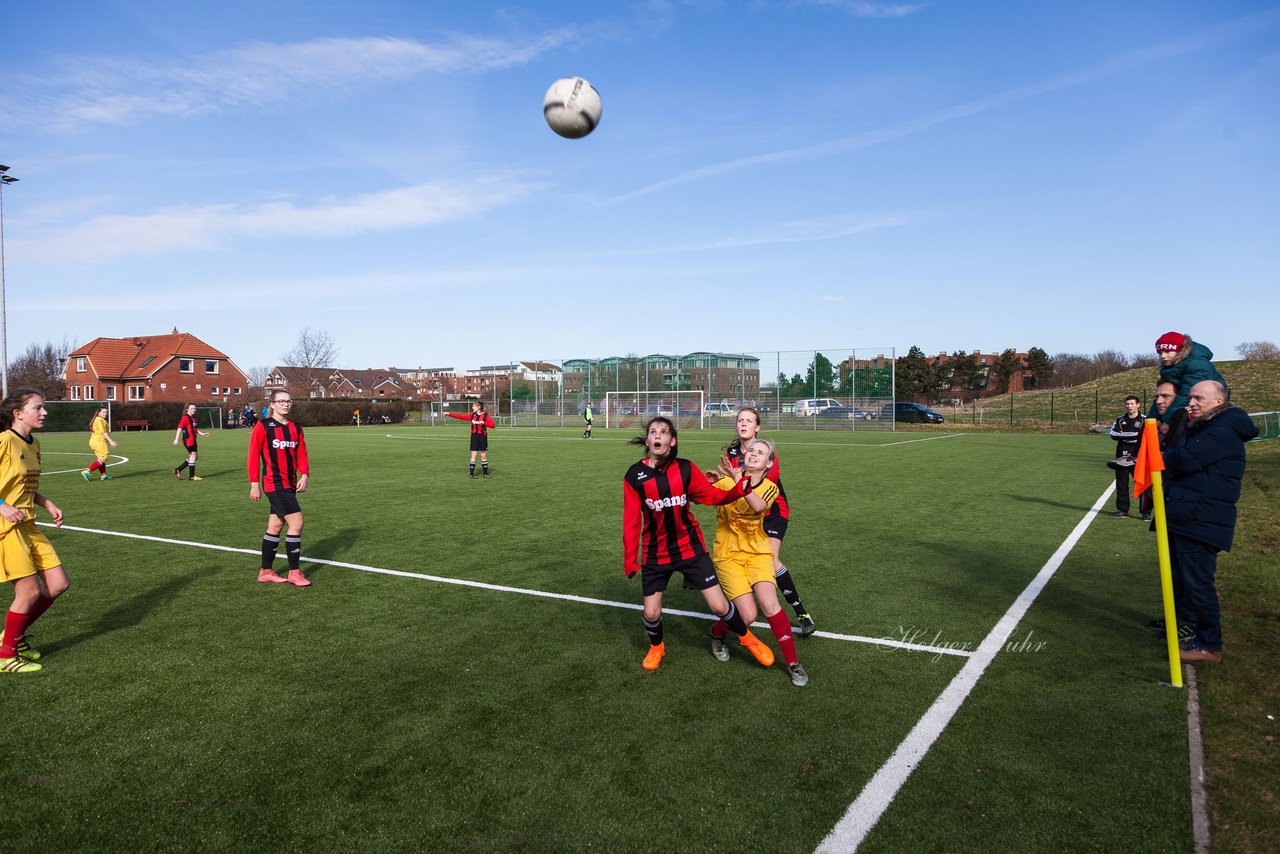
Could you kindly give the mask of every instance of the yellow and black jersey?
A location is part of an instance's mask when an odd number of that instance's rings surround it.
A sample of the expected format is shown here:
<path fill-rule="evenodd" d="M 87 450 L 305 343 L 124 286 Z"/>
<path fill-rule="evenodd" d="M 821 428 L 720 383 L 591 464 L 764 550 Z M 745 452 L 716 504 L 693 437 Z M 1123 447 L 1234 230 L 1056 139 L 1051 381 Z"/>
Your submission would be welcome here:
<path fill-rule="evenodd" d="M 759 513 L 750 507 L 745 497 L 717 508 L 717 524 L 712 558 L 717 562 L 742 554 L 772 555 L 769 540 L 763 529 L 763 521 L 778 496 L 778 486 L 766 478 L 751 492 L 763 500 L 767 507 Z M 721 489 L 731 488 L 735 482 L 725 476 L 714 485 Z"/>
<path fill-rule="evenodd" d="M 38 490 L 41 473 L 41 459 L 39 441 L 33 436 L 25 439 L 12 430 L 4 430 L 0 435 L 0 500 L 24 512 L 28 520 L 35 518 L 35 497 Z M 16 524 L 0 518 L 0 533 L 6 533 Z"/>

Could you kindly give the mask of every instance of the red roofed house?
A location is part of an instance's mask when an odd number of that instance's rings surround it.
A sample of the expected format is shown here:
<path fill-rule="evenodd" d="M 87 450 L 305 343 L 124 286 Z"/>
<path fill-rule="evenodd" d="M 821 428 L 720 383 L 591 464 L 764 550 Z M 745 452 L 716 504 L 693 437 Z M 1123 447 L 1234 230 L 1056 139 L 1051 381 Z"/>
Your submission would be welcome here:
<path fill-rule="evenodd" d="M 69 353 L 63 373 L 69 400 L 153 401 L 205 403 L 226 403 L 229 398 L 242 395 L 249 384 L 248 376 L 223 353 L 190 334 L 177 332 L 176 327 L 172 333 L 154 336 L 116 339 L 99 337 Z"/>

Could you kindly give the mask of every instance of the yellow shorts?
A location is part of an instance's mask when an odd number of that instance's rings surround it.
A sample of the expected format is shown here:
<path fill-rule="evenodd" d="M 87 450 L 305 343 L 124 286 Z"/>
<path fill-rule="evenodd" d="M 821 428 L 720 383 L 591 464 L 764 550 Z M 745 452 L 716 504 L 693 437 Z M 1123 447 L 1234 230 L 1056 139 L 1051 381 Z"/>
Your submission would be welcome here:
<path fill-rule="evenodd" d="M 105 441 L 98 443 L 90 441 L 89 445 L 92 450 L 100 461 L 106 462 L 109 456 L 109 451 L 108 446 Z"/>
<path fill-rule="evenodd" d="M 0 579 L 10 582 L 58 567 L 61 563 L 56 552 L 46 537 L 37 527 L 33 519 L 18 524 L 0 538 Z"/>
<path fill-rule="evenodd" d="M 765 582 L 776 585 L 772 555 L 740 553 L 724 558 L 716 558 L 715 563 L 716 572 L 721 588 L 730 600 L 752 592 L 755 584 Z"/>

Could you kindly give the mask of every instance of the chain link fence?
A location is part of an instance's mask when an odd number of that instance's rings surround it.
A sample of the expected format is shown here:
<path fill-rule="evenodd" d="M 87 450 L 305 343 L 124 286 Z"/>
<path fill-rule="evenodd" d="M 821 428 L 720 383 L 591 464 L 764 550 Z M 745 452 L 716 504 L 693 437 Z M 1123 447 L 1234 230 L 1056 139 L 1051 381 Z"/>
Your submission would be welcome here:
<path fill-rule="evenodd" d="M 740 406 L 756 408 L 766 429 L 843 430 L 892 430 L 895 395 L 894 348 L 834 348 L 821 350 L 691 354 L 533 360 L 504 363 L 458 380 L 451 395 L 441 383 L 438 399 L 418 404 L 418 419 L 431 425 L 449 423 L 445 413 L 469 411 L 469 397 L 479 397 L 499 424 L 514 426 L 577 427 L 589 405 L 600 426 L 635 427 L 657 414 L 673 418 L 681 428 L 723 429 L 732 423 Z"/>

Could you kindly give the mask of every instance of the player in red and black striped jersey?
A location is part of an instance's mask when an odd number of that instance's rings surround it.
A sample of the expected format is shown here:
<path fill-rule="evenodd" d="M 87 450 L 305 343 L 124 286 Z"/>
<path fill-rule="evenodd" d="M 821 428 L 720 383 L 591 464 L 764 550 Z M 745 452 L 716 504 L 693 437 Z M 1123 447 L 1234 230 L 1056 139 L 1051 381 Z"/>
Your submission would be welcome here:
<path fill-rule="evenodd" d="M 775 577 L 779 590 L 794 611 L 800 625 L 799 634 L 804 638 L 816 631 L 816 624 L 802 602 L 790 571 L 780 558 L 780 549 L 789 524 L 790 510 L 780 476 L 780 468 L 776 453 L 773 462 L 765 477 L 777 485 L 779 494 L 764 521 L 764 530 L 768 537 L 772 549 Z M 742 469 L 745 464 L 742 448 L 747 447 L 760 433 L 761 423 L 759 412 L 750 407 L 741 407 L 737 413 L 736 427 L 738 435 L 726 450 L 729 468 Z"/>
<path fill-rule="evenodd" d="M 290 583 L 301 588 L 312 584 L 300 570 L 301 535 L 304 519 L 296 494 L 307 491 L 309 477 L 309 460 L 302 427 L 288 418 L 293 402 L 285 390 L 273 390 L 269 402 L 268 417 L 253 426 L 250 438 L 248 455 L 249 499 L 260 502 L 264 488 L 271 508 L 261 548 L 262 562 L 258 580 L 265 583 Z M 272 569 L 282 530 L 287 525 L 285 544 L 289 571 L 287 577 L 281 577 Z"/>
<path fill-rule="evenodd" d="M 483 401 L 473 401 L 471 414 L 447 413 L 450 417 L 470 422 L 471 428 L 469 475 L 473 480 L 476 476 L 475 471 L 477 452 L 481 460 L 483 476 L 486 480 L 490 477 L 487 459 L 488 437 L 486 432 L 496 426 L 492 419 L 485 411 Z"/>
<path fill-rule="evenodd" d="M 677 429 L 667 417 L 654 417 L 647 423 L 645 436 L 632 439 L 633 444 L 644 444 L 648 451 L 647 457 L 631 466 L 624 476 L 623 505 L 624 572 L 629 578 L 642 570 L 643 623 L 651 645 L 642 665 L 647 670 L 657 670 L 665 651 L 662 612 L 662 594 L 675 571 L 683 574 L 685 587 L 700 591 L 711 610 L 725 622 L 764 666 L 773 664 L 772 652 L 750 634 L 735 606 L 724 597 L 697 522 L 690 511 L 689 502 L 716 505 L 733 502 L 745 494 L 741 483 L 726 491 L 713 487 L 691 462 L 677 457 Z"/>
<path fill-rule="evenodd" d="M 198 458 L 197 436 L 208 437 L 209 434 L 198 429 L 195 419 L 196 408 L 195 404 L 187 404 L 184 408 L 184 412 L 178 425 L 173 443 L 176 447 L 181 443 L 186 449 L 188 453 L 187 459 L 174 470 L 175 477 L 181 481 L 181 470 L 189 468 L 189 481 L 199 481 L 203 479 L 196 476 L 196 462 Z"/>

